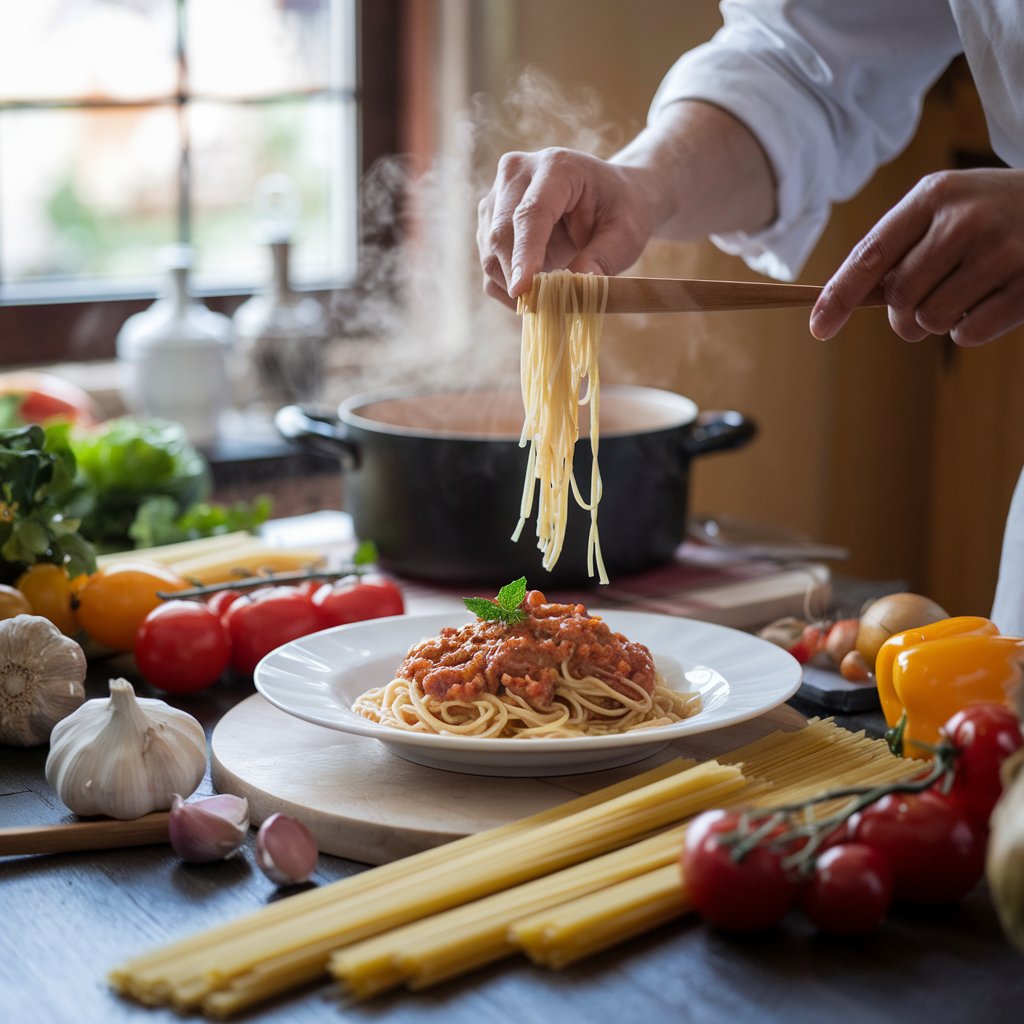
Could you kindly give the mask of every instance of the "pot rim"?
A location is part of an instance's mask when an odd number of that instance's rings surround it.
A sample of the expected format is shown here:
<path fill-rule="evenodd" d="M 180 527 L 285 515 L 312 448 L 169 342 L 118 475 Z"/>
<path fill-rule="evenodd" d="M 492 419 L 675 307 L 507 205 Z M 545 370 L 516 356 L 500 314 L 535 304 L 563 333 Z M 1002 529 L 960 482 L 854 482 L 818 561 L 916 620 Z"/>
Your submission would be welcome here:
<path fill-rule="evenodd" d="M 359 410 L 376 402 L 448 393 L 464 395 L 476 392 L 489 393 L 518 390 L 518 385 L 511 385 L 482 388 L 404 386 L 384 387 L 350 396 L 338 405 L 337 416 L 342 423 L 374 433 L 408 437 L 462 440 L 511 441 L 518 443 L 519 437 L 486 435 L 460 430 L 426 427 L 413 427 L 390 423 L 360 415 Z M 691 399 L 671 391 L 642 385 L 606 384 L 601 389 L 602 400 L 612 395 L 639 400 L 676 414 L 674 418 L 668 415 L 665 420 L 640 429 L 601 429 L 601 438 L 638 436 L 663 432 L 692 426 L 697 419 L 699 411 L 697 404 Z"/>

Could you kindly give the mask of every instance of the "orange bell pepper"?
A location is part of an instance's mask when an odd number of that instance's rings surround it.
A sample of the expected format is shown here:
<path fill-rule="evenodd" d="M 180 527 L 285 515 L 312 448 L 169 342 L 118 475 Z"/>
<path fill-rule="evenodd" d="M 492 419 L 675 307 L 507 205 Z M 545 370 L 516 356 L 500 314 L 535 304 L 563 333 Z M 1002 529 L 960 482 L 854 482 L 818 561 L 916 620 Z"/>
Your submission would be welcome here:
<path fill-rule="evenodd" d="M 954 714 L 969 704 L 986 701 L 1006 703 L 1012 690 L 1024 677 L 1024 639 L 999 635 L 997 627 L 987 619 L 975 615 L 945 619 L 894 635 L 884 642 L 876 659 L 875 672 L 882 709 L 894 740 L 894 749 L 908 757 L 928 758 L 932 755 L 927 745 L 935 746 L 940 740 L 940 728 Z"/>

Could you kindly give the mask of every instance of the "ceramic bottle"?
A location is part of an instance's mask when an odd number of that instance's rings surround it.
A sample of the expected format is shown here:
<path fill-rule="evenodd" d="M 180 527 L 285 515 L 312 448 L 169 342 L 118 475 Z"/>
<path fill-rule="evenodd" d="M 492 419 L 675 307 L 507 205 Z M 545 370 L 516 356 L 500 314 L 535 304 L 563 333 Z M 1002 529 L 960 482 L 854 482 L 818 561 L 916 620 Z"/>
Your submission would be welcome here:
<path fill-rule="evenodd" d="M 324 349 L 328 336 L 328 321 L 323 306 L 312 296 L 295 291 L 291 283 L 290 264 L 293 243 L 288 238 L 278 237 L 269 241 L 270 275 L 265 288 L 239 307 L 234 316 L 240 401 L 244 404 L 274 410 L 282 405 L 313 402 L 319 392 L 323 373 Z"/>

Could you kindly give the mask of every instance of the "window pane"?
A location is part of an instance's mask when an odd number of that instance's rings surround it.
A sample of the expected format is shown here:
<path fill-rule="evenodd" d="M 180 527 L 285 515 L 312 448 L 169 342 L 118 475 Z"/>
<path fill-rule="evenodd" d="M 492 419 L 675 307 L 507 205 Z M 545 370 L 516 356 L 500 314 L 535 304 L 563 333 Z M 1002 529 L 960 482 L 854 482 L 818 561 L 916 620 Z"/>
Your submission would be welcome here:
<path fill-rule="evenodd" d="M 142 99 L 174 93 L 176 80 L 175 43 L 175 0 L 30 0 L 0 0 L 0 101 L 65 98 Z"/>
<path fill-rule="evenodd" d="M 151 288 L 157 277 L 155 252 L 169 241 L 191 240 L 199 251 L 197 275 L 201 287 L 246 289 L 264 277 L 266 257 L 255 233 L 254 198 L 259 179 L 274 172 L 290 176 L 302 198 L 302 212 L 295 232 L 294 277 L 298 284 L 345 283 L 355 275 L 357 137 L 355 0 L 32 0 L 0 0 L 0 300 L 20 301 Z M 174 50 L 180 12 L 187 46 L 184 107 L 177 107 L 178 67 Z M 179 169 L 187 163 L 190 172 L 183 192 Z"/>
<path fill-rule="evenodd" d="M 187 25 L 188 75 L 191 89 L 198 94 L 218 96 L 264 96 L 270 94 L 351 85 L 354 80 L 353 61 L 345 61 L 343 70 L 332 59 L 332 48 L 346 43 L 351 16 L 340 17 L 351 8 L 350 0 L 247 0 L 243 16 L 237 0 L 189 0 Z"/>
<path fill-rule="evenodd" d="M 7 284 L 77 276 L 99 277 L 110 283 L 134 280 L 154 266 L 153 250 L 176 237 L 178 131 L 175 112 L 167 108 L 134 108 L 127 110 L 27 110 L 0 112 L 0 280 Z"/>
<path fill-rule="evenodd" d="M 301 204 L 294 233 L 293 276 L 296 283 L 335 283 L 350 278 L 354 267 L 355 203 L 355 128 L 351 102 L 321 98 L 244 106 L 203 102 L 192 104 L 189 121 L 192 143 L 193 239 L 199 254 L 199 282 L 209 288 L 239 280 L 260 280 L 266 273 L 267 259 L 261 237 L 257 192 L 261 179 L 270 174 L 285 174 L 294 184 Z"/>

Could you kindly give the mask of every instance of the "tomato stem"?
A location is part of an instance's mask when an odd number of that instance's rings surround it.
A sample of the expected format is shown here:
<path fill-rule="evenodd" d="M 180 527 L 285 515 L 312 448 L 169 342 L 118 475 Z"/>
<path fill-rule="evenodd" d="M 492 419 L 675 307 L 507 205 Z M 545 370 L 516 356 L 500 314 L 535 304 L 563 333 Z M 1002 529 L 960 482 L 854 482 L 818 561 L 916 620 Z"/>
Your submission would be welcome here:
<path fill-rule="evenodd" d="M 787 847 L 801 840 L 807 840 L 797 850 L 780 862 L 787 871 L 809 871 L 813 865 L 816 853 L 828 837 L 854 814 L 889 794 L 922 792 L 941 782 L 949 783 L 958 751 L 951 743 L 944 743 L 933 748 L 934 759 L 928 772 L 911 779 L 868 787 L 849 787 L 828 791 L 801 803 L 785 805 L 758 813 L 748 812 L 741 817 L 737 829 L 720 837 L 721 841 L 729 846 L 731 858 L 738 862 L 767 838 L 775 847 Z M 836 812 L 824 818 L 813 819 L 814 805 L 848 797 L 853 798 Z M 804 815 L 804 820 L 798 823 L 794 821 L 797 815 Z M 788 828 L 778 831 L 784 822 L 791 822 Z"/>
<path fill-rule="evenodd" d="M 245 590 L 270 585 L 299 583 L 311 580 L 322 580 L 327 581 L 352 575 L 361 576 L 373 570 L 373 566 L 352 564 L 335 570 L 313 570 L 277 574 L 269 573 L 252 575 L 247 573 L 235 580 L 213 584 L 199 585 L 189 589 L 171 592 L 158 591 L 156 596 L 163 600 L 193 598 L 204 598 L 212 594 L 226 590 Z"/>

